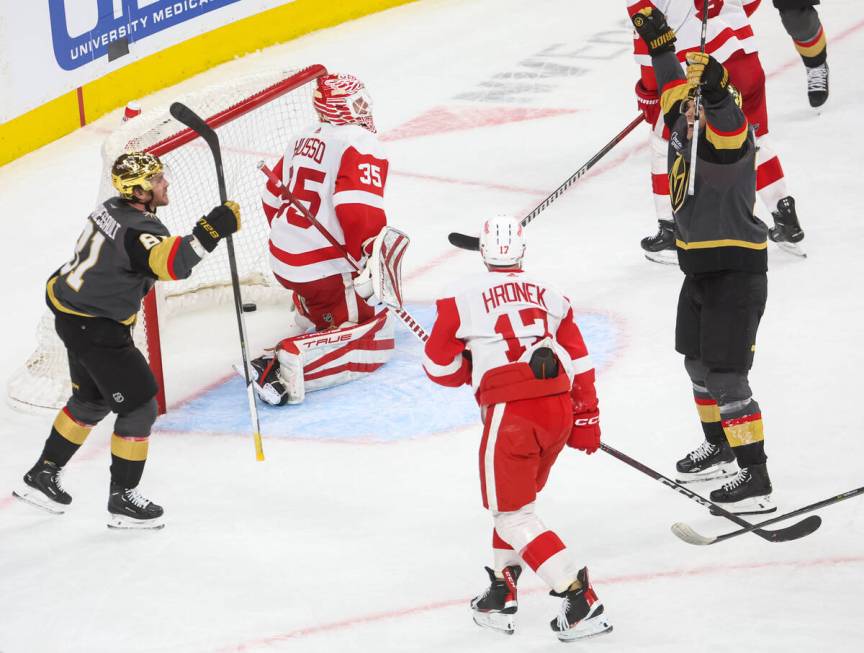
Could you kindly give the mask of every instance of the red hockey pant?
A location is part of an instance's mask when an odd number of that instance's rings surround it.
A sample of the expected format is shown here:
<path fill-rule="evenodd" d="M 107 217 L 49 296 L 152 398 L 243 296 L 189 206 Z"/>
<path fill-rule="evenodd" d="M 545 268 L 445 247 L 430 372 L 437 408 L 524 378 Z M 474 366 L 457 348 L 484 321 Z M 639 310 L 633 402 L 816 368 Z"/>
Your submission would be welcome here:
<path fill-rule="evenodd" d="M 374 309 L 365 302 L 355 291 L 350 273 L 331 275 L 311 282 L 294 282 L 275 276 L 281 285 L 295 292 L 295 303 L 299 313 L 314 323 L 317 331 L 340 326 L 347 322 L 358 324 L 374 317 Z"/>
<path fill-rule="evenodd" d="M 550 470 L 569 437 L 573 422 L 571 397 L 565 394 L 515 401 L 483 407 L 484 429 L 479 452 L 479 465 L 483 506 L 495 512 L 511 512 L 533 502 L 547 481 Z"/>

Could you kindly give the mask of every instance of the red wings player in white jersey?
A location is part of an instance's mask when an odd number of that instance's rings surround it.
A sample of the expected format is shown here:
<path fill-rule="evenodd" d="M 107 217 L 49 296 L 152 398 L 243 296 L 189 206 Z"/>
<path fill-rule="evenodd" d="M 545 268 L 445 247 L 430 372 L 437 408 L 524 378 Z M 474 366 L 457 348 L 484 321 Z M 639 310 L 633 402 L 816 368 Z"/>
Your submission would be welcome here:
<path fill-rule="evenodd" d="M 579 569 L 559 537 L 545 526 L 533 510 L 537 492 L 544 487 L 551 468 L 565 444 L 592 453 L 600 446 L 599 414 L 594 385 L 594 370 L 567 298 L 537 278 L 523 272 L 521 265 L 525 248 L 524 231 L 518 221 L 508 216 L 498 216 L 485 222 L 480 235 L 480 250 L 488 271 L 473 278 L 461 279 L 455 290 L 437 302 L 437 317 L 425 350 L 424 370 L 435 383 L 454 387 L 471 383 L 481 408 L 484 426 L 479 458 L 482 500 L 493 516 L 494 569 L 488 569 L 491 587 L 471 602 L 476 624 L 512 633 L 517 606 L 516 587 L 523 560 L 547 583 L 556 595 L 565 598 L 559 616 L 550 623 L 554 632 L 564 642 L 611 631 L 600 603 L 589 582 L 587 568 Z"/>
<path fill-rule="evenodd" d="M 282 183 L 345 248 L 355 261 L 361 260 L 363 244 L 375 237 L 386 224 L 383 199 L 389 163 L 376 135 L 371 112 L 371 101 L 362 83 L 351 75 L 327 75 L 318 78 L 313 102 L 322 122 L 299 133 L 273 170 Z M 352 284 L 353 270 L 337 248 L 331 245 L 298 210 L 285 201 L 276 185 L 271 180 L 263 193 L 264 212 L 271 226 L 270 245 L 271 267 L 279 282 L 296 293 L 298 309 L 318 330 L 338 326 L 347 321 L 359 323 L 374 315 L 372 308 L 356 295 Z"/>
<path fill-rule="evenodd" d="M 750 124 L 754 127 L 757 140 L 757 193 L 764 206 L 773 214 L 775 225 L 769 235 L 773 241 L 781 243 L 797 243 L 803 239 L 804 233 L 798 221 L 794 200 L 788 192 L 782 167 L 769 142 L 764 70 L 759 59 L 755 37 L 748 17 L 762 0 L 709 0 L 705 50 L 721 63 L 728 71 L 731 82 L 741 94 L 744 112 Z M 641 68 L 640 78 L 636 86 L 637 103 L 652 128 L 652 155 L 651 174 L 656 213 L 660 224 L 658 235 L 641 240 L 647 258 L 660 262 L 675 262 L 675 245 L 666 161 L 668 133 L 660 116 L 659 93 L 646 43 L 634 34 L 634 55 Z M 670 27 L 675 31 L 677 56 L 683 65 L 687 53 L 700 49 L 703 0 L 625 0 L 630 17 L 640 10 L 650 6 L 663 12 Z"/>
<path fill-rule="evenodd" d="M 297 325 L 276 348 L 276 354 L 254 360 L 256 389 L 263 400 L 274 404 L 301 403 L 307 390 L 315 390 L 352 380 L 376 370 L 389 358 L 394 347 L 391 322 L 384 310 L 377 313 L 368 283 L 355 285 L 358 275 L 344 256 L 343 248 L 359 264 L 371 253 L 374 240 L 387 222 L 384 206 L 384 193 L 388 172 L 388 161 L 376 134 L 372 113 L 372 102 L 362 82 L 350 75 L 330 74 L 317 78 L 312 101 L 321 121 L 297 134 L 272 170 L 279 181 L 269 180 L 262 194 L 263 208 L 271 228 L 269 243 L 271 267 L 278 282 L 294 292 L 294 303 L 298 312 Z M 280 186 L 287 189 L 343 247 L 333 246 L 282 194 Z M 323 335 L 299 335 L 311 326 Z"/>

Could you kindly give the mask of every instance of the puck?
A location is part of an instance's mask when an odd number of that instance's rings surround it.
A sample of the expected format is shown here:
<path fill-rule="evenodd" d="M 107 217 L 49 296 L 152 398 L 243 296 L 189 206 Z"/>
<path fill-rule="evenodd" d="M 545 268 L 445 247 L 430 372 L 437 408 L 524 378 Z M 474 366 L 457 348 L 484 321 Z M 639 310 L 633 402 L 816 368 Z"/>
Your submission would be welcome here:
<path fill-rule="evenodd" d="M 251 303 L 244 303 L 242 304 L 242 308 L 243 312 L 253 312 L 257 310 L 257 305 L 254 303 L 249 302 Z"/>

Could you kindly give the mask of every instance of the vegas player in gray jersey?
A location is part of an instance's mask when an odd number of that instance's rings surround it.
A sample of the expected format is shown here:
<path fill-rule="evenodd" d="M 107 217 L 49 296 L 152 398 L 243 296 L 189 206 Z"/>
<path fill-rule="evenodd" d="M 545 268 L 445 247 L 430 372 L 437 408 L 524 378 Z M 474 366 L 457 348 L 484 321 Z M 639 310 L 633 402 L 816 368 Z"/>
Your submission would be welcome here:
<path fill-rule="evenodd" d="M 692 382 L 695 401 L 706 440 L 676 464 L 679 478 L 688 481 L 731 475 L 737 460 L 739 469 L 734 477 L 709 495 L 731 512 L 746 513 L 770 512 L 777 509 L 771 500 L 772 486 L 767 469 L 761 408 L 753 397 L 747 378 L 754 359 L 756 333 L 767 302 L 767 226 L 753 215 L 756 188 L 755 143 L 752 129 L 729 89 L 729 72 L 714 58 L 701 52 L 688 52 L 686 79 L 675 55 L 675 35 L 660 11 L 647 6 L 632 16 L 634 27 L 648 47 L 661 95 L 660 103 L 670 135 L 668 150 L 668 180 L 673 212 L 679 266 L 685 275 L 678 301 L 675 343 L 677 351 L 685 356 L 685 367 Z M 695 133 L 695 110 L 691 94 L 701 85 L 704 114 Z M 691 141 L 697 139 L 697 162 L 690 162 Z M 688 196 L 689 175 L 695 174 L 695 193 Z"/>
<path fill-rule="evenodd" d="M 122 528 L 153 528 L 161 526 L 162 508 L 142 496 L 137 489 L 147 457 L 149 433 L 157 415 L 157 383 L 143 354 L 134 346 L 131 331 L 143 298 L 157 280 L 167 281 L 187 278 L 195 267 L 226 236 L 240 229 L 240 207 L 230 200 L 197 221 L 189 236 L 172 236 L 156 214 L 157 207 L 168 205 L 168 184 L 161 161 L 151 153 L 135 152 L 120 155 L 112 166 L 112 181 L 119 195 L 104 202 L 88 218 L 76 245 L 73 258 L 51 275 L 46 286 L 46 300 L 55 317 L 55 328 L 67 350 L 73 393 L 57 416 L 37 462 L 24 476 L 24 484 L 14 495 L 57 514 L 72 500 L 60 483 L 60 472 L 86 439 L 92 428 L 111 412 L 117 415 L 111 440 L 112 463 L 108 505 L 111 526 Z"/>

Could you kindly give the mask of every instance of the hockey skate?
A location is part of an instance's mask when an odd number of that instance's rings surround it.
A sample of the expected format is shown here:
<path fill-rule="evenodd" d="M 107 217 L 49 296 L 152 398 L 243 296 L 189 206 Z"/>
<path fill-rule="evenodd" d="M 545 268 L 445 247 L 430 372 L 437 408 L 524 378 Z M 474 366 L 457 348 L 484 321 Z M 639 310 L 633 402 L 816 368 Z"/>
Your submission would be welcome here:
<path fill-rule="evenodd" d="M 674 222 L 670 220 L 658 220 L 659 229 L 656 235 L 643 238 L 640 243 L 647 259 L 659 263 L 664 264 L 677 265 L 678 261 L 674 231 Z"/>
<path fill-rule="evenodd" d="M 136 488 L 127 488 L 111 483 L 108 503 L 109 521 L 107 527 L 117 529 L 158 529 L 163 528 L 164 524 L 161 520 L 164 511 L 162 507 L 143 497 Z"/>
<path fill-rule="evenodd" d="M 72 497 L 63 489 L 60 479 L 62 468 L 58 468 L 54 463 L 47 461 L 40 461 L 23 476 L 24 485 L 20 488 L 12 491 L 14 496 L 30 504 L 54 514 L 63 514 L 66 506 L 71 503 Z"/>
<path fill-rule="evenodd" d="M 794 198 L 787 196 L 778 201 L 777 210 L 772 213 L 775 226 L 769 229 L 769 238 L 779 246 L 782 250 L 799 257 L 806 258 L 806 253 L 799 243 L 805 235 L 800 225 L 795 208 Z"/>
<path fill-rule="evenodd" d="M 711 501 L 721 505 L 730 512 L 738 514 L 757 514 L 775 512 L 776 508 L 771 498 L 772 487 L 765 463 L 741 468 L 737 475 L 718 489 L 711 492 L 709 496 Z"/>
<path fill-rule="evenodd" d="M 675 479 L 680 483 L 688 483 L 728 477 L 734 475 L 737 471 L 734 452 L 725 441 L 719 445 L 715 445 L 705 440 L 698 447 L 676 463 L 677 474 Z"/>
<path fill-rule="evenodd" d="M 829 93 L 829 70 L 827 60 L 820 65 L 812 67 L 805 66 L 807 77 L 807 87 L 808 99 L 811 107 L 816 108 L 820 107 L 827 101 Z"/>
<path fill-rule="evenodd" d="M 517 593 L 517 582 L 522 570 L 520 566 L 515 565 L 504 568 L 502 572 L 503 578 L 498 578 L 493 570 L 485 567 L 490 579 L 490 586 L 480 595 L 474 598 L 471 602 L 474 622 L 479 626 L 487 628 L 506 634 L 513 634 L 515 630 L 515 614 L 518 608 Z"/>
<path fill-rule="evenodd" d="M 550 595 L 559 597 L 563 599 L 559 615 L 549 623 L 561 642 L 568 642 L 596 636 L 611 632 L 613 628 L 604 614 L 604 606 L 599 600 L 589 581 L 587 568 L 582 568 L 577 575 L 579 589 L 569 589 L 560 593 L 551 590 Z"/>

